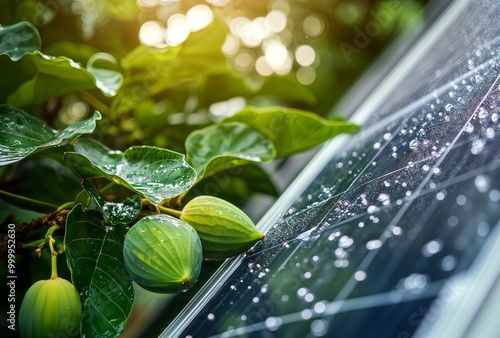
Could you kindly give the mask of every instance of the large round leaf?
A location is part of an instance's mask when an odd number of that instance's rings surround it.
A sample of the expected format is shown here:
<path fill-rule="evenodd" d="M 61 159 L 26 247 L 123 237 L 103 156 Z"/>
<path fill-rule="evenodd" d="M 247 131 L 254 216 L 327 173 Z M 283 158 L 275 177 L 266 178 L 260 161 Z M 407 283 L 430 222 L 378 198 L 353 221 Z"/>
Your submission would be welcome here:
<path fill-rule="evenodd" d="M 111 202 L 95 188 L 93 184 L 86 180 L 83 180 L 82 185 L 85 191 L 94 201 L 97 207 L 105 217 L 108 222 L 113 225 L 128 224 L 135 220 L 141 210 L 142 206 L 141 196 L 135 195 L 128 197 L 122 202 Z"/>
<path fill-rule="evenodd" d="M 271 140 L 274 144 L 277 150 L 277 157 L 286 157 L 312 148 L 342 133 L 354 133 L 359 131 L 360 127 L 356 124 L 339 119 L 331 120 L 327 120 L 313 113 L 300 110 L 281 107 L 269 107 L 263 108 L 251 107 L 247 107 L 234 115 L 224 120 L 226 122 L 242 122 L 259 132 Z"/>
<path fill-rule="evenodd" d="M 71 59 L 63 56 L 55 57 L 40 52 L 40 40 L 38 32 L 34 26 L 26 22 L 21 22 L 14 25 L 4 27 L 0 31 L 0 60 L 6 56 L 11 59 L 9 73 L 21 78 L 25 81 L 11 93 L 0 93 L 0 99 L 6 99 L 7 103 L 17 106 L 23 106 L 33 103 L 40 103 L 50 98 L 59 96 L 74 91 L 84 89 L 99 89 L 105 96 L 114 96 L 123 84 L 123 77 L 120 72 L 89 64 L 90 68 L 86 69 Z M 11 77 L 3 76 L 0 80 L 0 88 L 4 87 L 9 88 L 8 84 Z M 110 62 L 116 62 L 112 56 L 106 54 Z M 103 52 L 97 56 L 102 59 Z"/>
<path fill-rule="evenodd" d="M 123 330 L 133 305 L 134 297 L 132 282 L 126 270 L 122 254 L 124 238 L 127 230 L 124 226 L 113 227 L 104 221 L 100 212 L 96 210 L 83 211 L 82 207 L 78 203 L 67 216 L 65 240 L 67 263 L 71 271 L 72 281 L 81 296 L 83 308 L 83 316 L 81 326 L 82 336 L 91 337 L 118 337 Z"/>
<path fill-rule="evenodd" d="M 165 149 L 148 146 L 136 146 L 128 148 L 125 152 L 111 150 L 97 141 L 82 138 L 75 143 L 75 152 L 67 152 L 64 157 L 66 162 L 78 176 L 83 178 L 100 177 L 105 177 L 138 193 L 154 204 L 158 204 L 164 199 L 177 196 L 189 188 L 194 182 L 196 178 L 196 173 L 193 168 L 186 163 L 182 154 Z"/>
<path fill-rule="evenodd" d="M 274 159 L 276 151 L 272 142 L 267 138 L 258 132 L 241 123 L 234 122 L 210 126 L 196 131 L 190 134 L 186 141 L 186 145 L 188 161 L 193 165 L 199 175 L 205 177 L 226 169 L 232 167 L 252 162 L 265 162 Z"/>
<path fill-rule="evenodd" d="M 7 165 L 18 161 L 37 151 L 46 149 L 52 147 L 63 145 L 79 137 L 80 135 L 93 132 L 96 126 L 96 121 L 101 119 L 100 113 L 96 111 L 91 118 L 76 123 L 59 131 L 52 129 L 43 121 L 9 105 L 0 105 L 0 166 Z"/>

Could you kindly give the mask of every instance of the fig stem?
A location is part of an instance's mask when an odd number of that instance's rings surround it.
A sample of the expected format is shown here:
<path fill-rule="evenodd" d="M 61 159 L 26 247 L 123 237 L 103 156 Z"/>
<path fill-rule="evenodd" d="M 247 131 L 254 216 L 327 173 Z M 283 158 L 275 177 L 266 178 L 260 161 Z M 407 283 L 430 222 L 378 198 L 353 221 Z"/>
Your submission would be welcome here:
<path fill-rule="evenodd" d="M 114 114 L 112 109 L 96 97 L 86 90 L 79 90 L 78 93 L 81 98 L 94 107 L 110 119 L 114 121 Z"/>
<path fill-rule="evenodd" d="M 57 213 L 61 212 L 62 210 L 69 209 L 73 208 L 74 204 L 74 203 L 72 200 L 71 202 L 67 202 L 59 206 L 55 211 Z"/>
<path fill-rule="evenodd" d="M 180 218 L 182 214 L 182 211 L 177 210 L 169 208 L 160 205 L 159 204 L 157 208 L 162 212 L 162 213 L 177 217 L 178 218 Z"/>
<path fill-rule="evenodd" d="M 54 246 L 55 240 L 51 237 L 53 236 L 49 236 L 49 245 L 51 253 L 51 275 L 50 279 L 52 280 L 57 278 L 58 277 L 57 270 L 57 255 L 58 255 L 57 251 L 54 250 Z"/>
<path fill-rule="evenodd" d="M 0 190 L 0 195 L 8 196 L 9 197 L 22 201 L 30 202 L 31 203 L 50 208 L 53 207 L 55 210 L 57 207 L 57 205 L 53 205 L 53 204 L 34 199 L 19 195 L 2 190 Z"/>
<path fill-rule="evenodd" d="M 116 186 L 116 183 L 115 182 L 111 182 L 109 183 L 102 188 L 100 189 L 100 193 L 104 194 L 109 190 L 115 186 Z"/>

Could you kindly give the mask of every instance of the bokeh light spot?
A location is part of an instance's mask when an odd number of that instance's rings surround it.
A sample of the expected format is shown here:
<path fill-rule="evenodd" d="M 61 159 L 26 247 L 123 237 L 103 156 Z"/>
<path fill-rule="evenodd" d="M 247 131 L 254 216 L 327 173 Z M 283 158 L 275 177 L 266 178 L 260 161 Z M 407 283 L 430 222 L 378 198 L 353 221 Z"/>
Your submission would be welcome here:
<path fill-rule="evenodd" d="M 296 49 L 295 53 L 295 57 L 298 64 L 305 67 L 312 65 L 314 63 L 316 56 L 316 54 L 314 50 L 311 46 L 307 45 L 301 45 Z"/>
<path fill-rule="evenodd" d="M 204 5 L 196 5 L 189 10 L 186 14 L 187 25 L 188 25 L 191 32 L 195 32 L 200 30 L 208 26 L 212 22 L 214 18 L 213 14 L 211 10 L 208 6 Z"/>
<path fill-rule="evenodd" d="M 310 37 L 314 37 L 318 36 L 323 32 L 325 27 L 324 24 L 323 20 L 318 16 L 314 14 L 311 14 L 304 19 L 303 23 L 302 28 L 305 34 Z"/>
<path fill-rule="evenodd" d="M 174 14 L 169 18 L 167 28 L 165 34 L 165 41 L 168 45 L 175 46 L 179 45 L 186 40 L 190 33 L 190 28 L 187 21 L 186 16 L 179 14 Z"/>
<path fill-rule="evenodd" d="M 143 45 L 154 46 L 161 44 L 163 42 L 164 28 L 159 22 L 155 21 L 146 21 L 141 27 L 139 33 L 139 39 Z"/>
<path fill-rule="evenodd" d="M 312 67 L 301 67 L 297 70 L 296 75 L 297 79 L 301 84 L 305 85 L 309 85 L 313 83 L 315 81 L 316 77 L 316 72 L 314 68 Z"/>

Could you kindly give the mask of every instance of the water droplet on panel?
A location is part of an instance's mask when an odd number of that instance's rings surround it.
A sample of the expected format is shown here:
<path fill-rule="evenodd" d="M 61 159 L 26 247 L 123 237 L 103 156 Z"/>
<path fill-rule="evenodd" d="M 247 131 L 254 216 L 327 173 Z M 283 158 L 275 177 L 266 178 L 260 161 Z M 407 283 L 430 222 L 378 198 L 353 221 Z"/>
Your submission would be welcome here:
<path fill-rule="evenodd" d="M 338 244 L 340 248 L 341 248 L 345 249 L 350 247 L 354 242 L 355 241 L 351 238 L 347 236 L 342 236 L 339 240 Z"/>
<path fill-rule="evenodd" d="M 323 337 L 328 331 L 328 323 L 326 320 L 322 319 L 315 319 L 311 324 L 311 334 L 315 337 Z"/>
<path fill-rule="evenodd" d="M 420 292 L 427 285 L 428 281 L 428 277 L 425 275 L 417 273 L 414 273 L 409 276 L 405 278 L 398 283 L 398 287 L 405 289 L 408 291 L 416 293 Z"/>
<path fill-rule="evenodd" d="M 477 190 L 482 193 L 483 193 L 487 192 L 490 188 L 491 180 L 489 176 L 483 175 L 479 175 L 475 178 L 474 183 L 475 185 Z"/>
<path fill-rule="evenodd" d="M 474 140 L 472 143 L 471 150 L 470 150 L 473 155 L 477 155 L 484 149 L 484 145 L 485 145 L 483 141 L 478 139 L 479 140 Z"/>
<path fill-rule="evenodd" d="M 489 194 L 489 198 L 492 202 L 496 202 L 500 201 L 500 191 L 499 191 L 495 189 L 491 190 Z"/>
<path fill-rule="evenodd" d="M 362 281 L 366 279 L 366 272 L 362 271 L 356 271 L 354 275 L 354 279 L 358 281 Z"/>
<path fill-rule="evenodd" d="M 367 242 L 366 247 L 368 250 L 372 250 L 380 248 L 382 245 L 382 241 L 378 239 L 374 240 L 371 240 Z"/>
<path fill-rule="evenodd" d="M 449 271 L 453 270 L 456 264 L 456 260 L 454 256 L 452 255 L 446 255 L 441 261 L 441 269 L 444 271 Z"/>
<path fill-rule="evenodd" d="M 441 251 L 443 247 L 443 242 L 440 240 L 432 240 L 423 246 L 422 251 L 422 255 L 425 257 L 429 257 Z"/>
<path fill-rule="evenodd" d="M 468 133 L 472 133 L 474 131 L 474 127 L 471 123 L 467 123 L 467 124 L 464 129 L 464 131 Z"/>
<path fill-rule="evenodd" d="M 487 111 L 482 107 L 479 109 L 478 116 L 480 119 L 484 119 L 488 117 L 489 115 Z"/>
<path fill-rule="evenodd" d="M 265 320 L 265 324 L 268 329 L 272 331 L 276 331 L 282 324 L 282 319 L 278 317 L 269 317 Z"/>
<path fill-rule="evenodd" d="M 409 144 L 409 148 L 412 150 L 416 150 L 420 144 L 420 141 L 416 139 L 413 139 Z"/>

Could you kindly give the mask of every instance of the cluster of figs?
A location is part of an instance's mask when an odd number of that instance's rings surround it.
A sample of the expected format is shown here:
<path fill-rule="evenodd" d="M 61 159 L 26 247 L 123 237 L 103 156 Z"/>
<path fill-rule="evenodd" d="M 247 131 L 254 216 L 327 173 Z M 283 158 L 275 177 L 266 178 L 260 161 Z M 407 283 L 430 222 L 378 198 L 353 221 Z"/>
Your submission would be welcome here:
<path fill-rule="evenodd" d="M 246 251 L 265 236 L 259 232 L 250 218 L 241 210 L 227 201 L 211 196 L 200 196 L 189 201 L 182 211 L 180 219 L 162 214 L 147 216 L 139 220 L 128 232 L 124 241 L 123 252 L 125 265 L 130 275 L 136 283 L 153 292 L 172 293 L 187 290 L 197 281 L 203 259 L 224 259 Z M 55 257 L 53 257 L 53 272 L 50 280 L 41 280 L 32 285 L 24 297 L 20 311 L 20 329 L 21 337 L 56 337 L 62 334 L 66 337 L 78 337 L 80 333 L 81 303 L 78 292 L 70 282 L 57 276 Z"/>
<path fill-rule="evenodd" d="M 201 269 L 202 259 L 224 259 L 244 252 L 265 236 L 257 230 L 251 219 L 241 210 L 227 201 L 211 196 L 199 196 L 188 202 L 183 209 L 180 219 L 167 215 L 161 214 L 144 217 L 132 227 L 125 238 L 123 250 L 125 266 L 136 283 L 149 290 L 155 292 L 170 293 L 188 290 L 197 280 Z"/>

